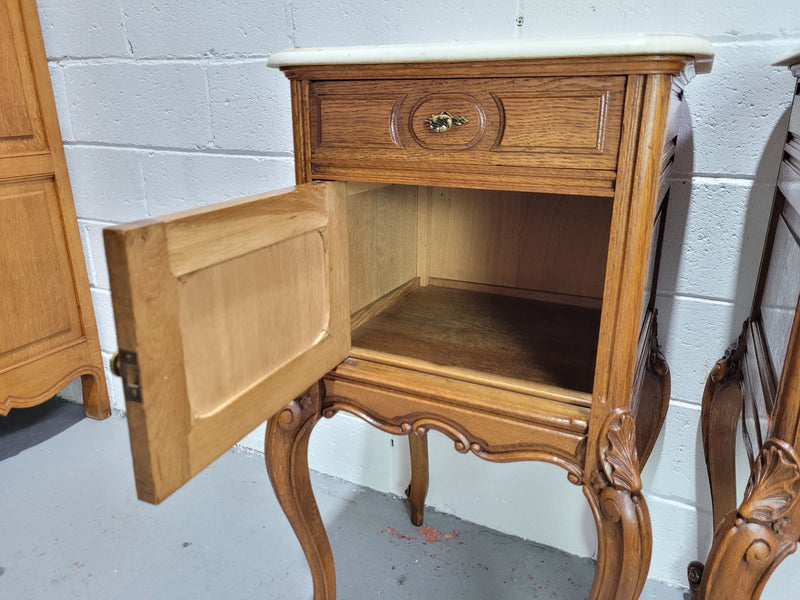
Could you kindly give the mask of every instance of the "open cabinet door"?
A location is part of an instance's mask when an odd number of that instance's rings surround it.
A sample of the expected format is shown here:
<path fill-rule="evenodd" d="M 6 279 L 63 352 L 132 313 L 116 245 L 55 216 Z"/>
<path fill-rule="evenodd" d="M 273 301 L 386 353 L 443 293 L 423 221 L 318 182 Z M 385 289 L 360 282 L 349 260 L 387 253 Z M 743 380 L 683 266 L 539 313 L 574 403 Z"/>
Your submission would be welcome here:
<path fill-rule="evenodd" d="M 308 183 L 297 187 L 104 230 L 119 348 L 119 369 L 122 374 L 138 496 L 145 502 L 160 502 L 346 357 L 350 347 L 345 183 Z"/>

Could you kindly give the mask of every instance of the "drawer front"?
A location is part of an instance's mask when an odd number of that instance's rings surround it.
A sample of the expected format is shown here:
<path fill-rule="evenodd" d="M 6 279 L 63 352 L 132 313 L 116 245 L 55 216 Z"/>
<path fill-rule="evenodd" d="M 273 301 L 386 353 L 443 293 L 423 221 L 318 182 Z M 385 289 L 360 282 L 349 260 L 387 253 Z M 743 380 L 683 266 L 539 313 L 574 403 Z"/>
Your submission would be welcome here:
<path fill-rule="evenodd" d="M 311 83 L 310 96 L 311 167 L 313 175 L 324 175 L 327 168 L 385 169 L 391 168 L 427 171 L 457 168 L 479 169 L 536 168 L 615 170 L 617 162 L 626 78 L 622 76 L 604 77 L 560 77 L 386 81 L 319 81 Z M 430 124 L 430 117 L 447 112 L 455 121 L 447 131 L 435 131 Z"/>

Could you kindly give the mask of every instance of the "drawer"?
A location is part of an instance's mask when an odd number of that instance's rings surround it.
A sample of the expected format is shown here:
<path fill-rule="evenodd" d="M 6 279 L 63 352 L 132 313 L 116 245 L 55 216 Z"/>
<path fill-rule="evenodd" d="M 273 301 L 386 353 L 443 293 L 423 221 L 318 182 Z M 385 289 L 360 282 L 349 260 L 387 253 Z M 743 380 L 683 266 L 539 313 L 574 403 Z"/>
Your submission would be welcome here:
<path fill-rule="evenodd" d="M 312 176 L 324 177 L 333 173 L 347 176 L 347 170 L 412 170 L 416 173 L 447 172 L 473 173 L 535 168 L 612 171 L 616 168 L 626 81 L 624 76 L 602 77 L 556 77 L 419 80 L 311 81 L 309 99 Z M 430 117 L 446 112 L 464 124 L 453 123 L 447 131 L 435 131 L 430 124 Z"/>

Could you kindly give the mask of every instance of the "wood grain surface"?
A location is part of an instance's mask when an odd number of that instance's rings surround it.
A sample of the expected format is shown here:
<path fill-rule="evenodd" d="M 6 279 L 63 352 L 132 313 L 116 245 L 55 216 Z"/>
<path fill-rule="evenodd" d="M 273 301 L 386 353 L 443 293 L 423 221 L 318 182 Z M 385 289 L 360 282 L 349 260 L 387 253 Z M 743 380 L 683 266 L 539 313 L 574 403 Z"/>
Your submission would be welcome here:
<path fill-rule="evenodd" d="M 454 367 L 586 392 L 592 389 L 599 318 L 599 310 L 496 295 L 428 286 L 421 288 L 355 330 L 352 335 L 353 346 L 429 362 L 446 367 Z"/>
<path fill-rule="evenodd" d="M 6 415 L 10 409 L 32 406 L 50 398 L 76 377 L 82 377 L 84 406 L 87 415 L 103 419 L 111 414 L 104 370 L 84 259 L 36 5 L 33 0 L 0 0 L 0 415 Z"/>

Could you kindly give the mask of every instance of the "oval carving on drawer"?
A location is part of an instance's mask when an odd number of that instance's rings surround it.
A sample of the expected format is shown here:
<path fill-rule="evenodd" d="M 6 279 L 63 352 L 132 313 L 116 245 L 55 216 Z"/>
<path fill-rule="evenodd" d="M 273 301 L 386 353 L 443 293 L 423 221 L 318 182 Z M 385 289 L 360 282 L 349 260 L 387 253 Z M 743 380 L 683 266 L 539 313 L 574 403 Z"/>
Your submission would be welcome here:
<path fill-rule="evenodd" d="M 465 150 L 473 147 L 480 142 L 486 132 L 486 112 L 478 99 L 471 95 L 458 93 L 448 94 L 435 93 L 427 95 L 418 100 L 410 112 L 408 128 L 414 140 L 422 147 L 433 150 Z M 441 114 L 446 112 L 456 118 L 465 117 L 467 122 L 460 125 L 453 125 L 448 131 L 435 132 L 426 121 L 430 117 Z"/>

